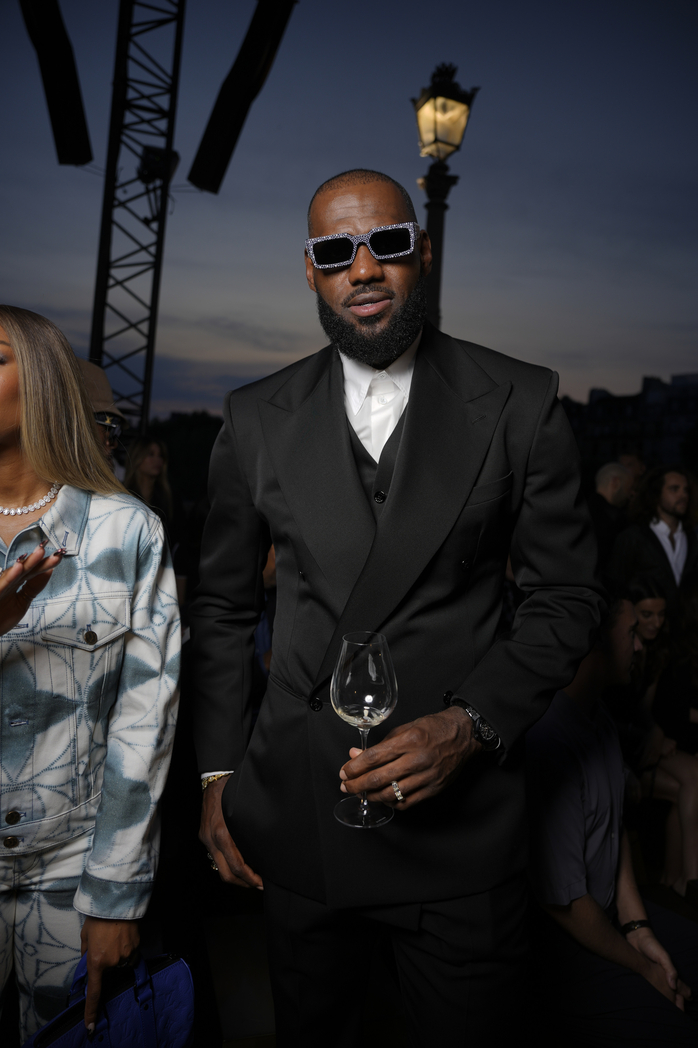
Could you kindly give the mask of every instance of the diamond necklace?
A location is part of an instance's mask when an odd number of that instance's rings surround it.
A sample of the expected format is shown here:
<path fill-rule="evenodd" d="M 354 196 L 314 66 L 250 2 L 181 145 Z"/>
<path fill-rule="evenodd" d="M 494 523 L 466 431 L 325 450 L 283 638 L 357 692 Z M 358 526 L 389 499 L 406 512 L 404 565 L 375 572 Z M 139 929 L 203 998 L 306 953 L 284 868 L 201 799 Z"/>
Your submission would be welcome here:
<path fill-rule="evenodd" d="M 12 508 L 0 506 L 0 513 L 7 516 L 12 516 L 29 513 L 48 505 L 58 492 L 61 485 L 57 483 L 54 483 L 48 493 L 40 499 L 33 503 L 27 506 Z"/>

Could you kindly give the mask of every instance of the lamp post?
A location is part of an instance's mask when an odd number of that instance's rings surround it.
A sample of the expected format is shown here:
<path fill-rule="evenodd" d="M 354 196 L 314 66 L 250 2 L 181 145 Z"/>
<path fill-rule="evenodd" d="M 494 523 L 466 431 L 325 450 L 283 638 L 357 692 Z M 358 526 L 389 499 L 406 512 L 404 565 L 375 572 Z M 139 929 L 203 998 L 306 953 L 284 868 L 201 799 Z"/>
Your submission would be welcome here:
<path fill-rule="evenodd" d="M 457 66 L 444 63 L 437 66 L 432 76 L 430 87 L 423 89 L 419 99 L 413 99 L 419 133 L 420 155 L 435 158 L 425 177 L 417 179 L 417 183 L 427 194 L 427 232 L 431 241 L 433 254 L 432 272 L 427 283 L 427 300 L 429 320 L 438 328 L 441 320 L 440 299 L 445 210 L 449 209 L 446 200 L 451 187 L 457 183 L 458 176 L 450 174 L 446 159 L 461 147 L 473 102 L 479 88 L 472 88 L 469 92 L 462 90 L 454 80 Z"/>

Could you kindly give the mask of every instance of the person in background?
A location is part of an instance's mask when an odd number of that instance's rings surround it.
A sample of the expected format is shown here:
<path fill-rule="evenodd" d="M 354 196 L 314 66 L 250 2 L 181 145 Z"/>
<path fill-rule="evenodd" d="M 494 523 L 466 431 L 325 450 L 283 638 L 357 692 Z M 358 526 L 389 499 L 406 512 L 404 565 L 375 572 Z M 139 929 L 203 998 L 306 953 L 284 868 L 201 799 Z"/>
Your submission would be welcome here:
<path fill-rule="evenodd" d="M 627 469 L 631 474 L 633 479 L 631 491 L 631 501 L 636 496 L 641 480 L 648 469 L 639 454 L 636 448 L 630 447 L 621 448 L 616 460 Z"/>
<path fill-rule="evenodd" d="M 698 507 L 696 503 L 695 486 L 683 467 L 656 467 L 647 473 L 631 506 L 632 524 L 617 536 L 608 566 L 608 572 L 619 586 L 640 575 L 653 575 L 661 585 L 667 600 L 669 613 L 673 616 L 678 610 L 680 589 L 685 588 L 698 576 L 698 542 L 694 529 Z"/>
<path fill-rule="evenodd" d="M 667 817 L 665 860 L 662 882 L 684 897 L 694 892 L 693 882 L 698 878 L 698 758 L 677 748 L 676 740 L 666 735 L 655 719 L 653 710 L 658 682 L 670 659 L 670 644 L 666 621 L 667 603 L 660 586 L 650 577 L 633 580 L 625 590 L 632 601 L 637 620 L 636 632 L 642 647 L 638 655 L 632 681 L 624 686 L 609 686 L 605 696 L 608 707 L 616 721 L 624 757 L 629 768 L 639 781 L 641 797 L 671 801 L 671 807 Z"/>
<path fill-rule="evenodd" d="M 167 473 L 168 461 L 167 449 L 164 442 L 149 436 L 138 437 L 129 449 L 128 462 L 124 483 L 130 492 L 138 497 L 159 514 L 167 530 L 171 528 L 173 521 L 173 499 Z"/>
<path fill-rule="evenodd" d="M 541 909 L 533 918 L 534 965 L 530 991 L 539 1044 L 542 1032 L 551 1035 L 551 1043 L 591 1048 L 614 1045 L 643 1046 L 695 1045 L 697 1033 L 691 987 L 698 987 L 698 940 L 693 923 L 642 899 L 635 880 L 628 837 L 622 822 L 624 786 L 623 760 L 613 721 L 601 699 L 608 685 L 628 685 L 634 657 L 640 649 L 637 612 L 626 594 L 612 602 L 594 647 L 581 663 L 573 682 L 557 694 L 547 712 L 527 734 L 527 787 L 529 800 L 531 848 L 529 869 L 532 891 Z"/>
<path fill-rule="evenodd" d="M 679 626 L 672 636 L 672 654 L 658 681 L 653 708 L 654 719 L 666 733 L 676 739 L 678 747 L 686 752 L 694 755 L 698 754 L 698 585 L 694 585 L 684 596 Z"/>
<path fill-rule="evenodd" d="M 602 574 L 611 555 L 616 538 L 627 523 L 623 512 L 629 501 L 633 484 L 633 476 L 626 467 L 617 462 L 606 463 L 599 469 L 595 478 L 595 490 L 587 500 L 598 547 L 597 571 Z"/>
<path fill-rule="evenodd" d="M 81 371 L 86 390 L 98 428 L 97 433 L 107 458 L 110 467 L 120 481 L 124 479 L 124 469 L 115 459 L 114 454 L 120 438 L 125 420 L 123 415 L 114 402 L 113 392 L 106 374 L 102 368 L 86 360 L 78 358 L 78 365 Z"/>
<path fill-rule="evenodd" d="M 171 549 L 180 607 L 184 606 L 187 594 L 187 547 L 184 515 L 180 506 L 175 509 L 173 496 L 168 477 L 168 454 L 166 444 L 157 438 L 147 435 L 136 439 L 129 449 L 124 484 L 129 491 L 140 499 L 161 517 Z"/>
<path fill-rule="evenodd" d="M 103 969 L 130 961 L 139 945 L 138 921 L 149 905 L 159 852 L 158 804 L 169 768 L 178 696 L 180 630 L 174 578 L 161 521 L 140 502 L 127 493 L 109 468 L 97 439 L 91 408 L 74 353 L 60 330 L 43 316 L 16 307 L 0 306 L 0 567 L 6 567 L 2 606 L 10 609 L 0 647 L 0 992 L 14 967 L 19 996 L 21 1041 L 62 1011 L 81 952 L 87 954 L 88 985 L 84 1021 L 94 1031 Z M 20 565 L 40 564 L 37 547 L 50 548 L 51 575 L 28 580 L 33 601 L 13 625 L 10 596 Z"/>

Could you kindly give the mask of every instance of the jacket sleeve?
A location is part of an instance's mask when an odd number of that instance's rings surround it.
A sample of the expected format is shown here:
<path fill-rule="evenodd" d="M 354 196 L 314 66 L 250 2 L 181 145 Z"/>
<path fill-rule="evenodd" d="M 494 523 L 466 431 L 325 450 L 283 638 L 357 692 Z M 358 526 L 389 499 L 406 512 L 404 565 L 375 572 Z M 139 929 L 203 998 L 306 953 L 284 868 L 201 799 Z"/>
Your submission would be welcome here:
<path fill-rule="evenodd" d="M 566 686 L 573 678 L 579 663 L 589 650 L 603 607 L 602 588 L 595 576 L 596 546 L 585 502 L 582 497 L 576 442 L 563 409 L 557 398 L 558 376 L 553 372 L 540 411 L 527 462 L 523 494 L 511 541 L 511 561 L 517 585 L 527 595 L 517 612 L 511 634 L 504 636 L 487 652 L 458 691 L 499 734 L 505 752 L 542 716 L 556 691 Z"/>
<path fill-rule="evenodd" d="M 151 515 L 143 533 L 137 559 L 136 581 L 131 604 L 131 628 L 126 636 L 116 701 L 108 717 L 107 749 L 101 795 L 92 844 L 74 901 L 75 908 L 86 915 L 126 919 L 142 917 L 151 895 L 159 849 L 159 822 L 156 809 L 166 781 L 174 738 L 178 693 L 181 633 L 174 573 L 161 522 Z"/>
<path fill-rule="evenodd" d="M 193 656 L 196 667 L 194 715 L 194 739 L 200 771 L 236 769 L 242 760 L 252 729 L 251 693 L 254 652 L 254 632 L 264 606 L 263 570 L 271 543 L 269 527 L 257 512 L 241 465 L 229 394 L 224 411 L 224 425 L 213 449 L 209 474 L 210 511 L 203 536 L 199 586 L 191 613 Z"/>

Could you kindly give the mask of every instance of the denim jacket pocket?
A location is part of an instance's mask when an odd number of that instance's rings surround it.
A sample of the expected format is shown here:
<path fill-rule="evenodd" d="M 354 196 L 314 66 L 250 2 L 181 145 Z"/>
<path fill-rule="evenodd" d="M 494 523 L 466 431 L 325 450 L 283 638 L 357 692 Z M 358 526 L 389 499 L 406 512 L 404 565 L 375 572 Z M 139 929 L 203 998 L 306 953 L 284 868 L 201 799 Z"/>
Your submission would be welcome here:
<path fill-rule="evenodd" d="M 45 643 L 65 645 L 90 652 L 112 641 L 129 630 L 131 622 L 131 595 L 126 592 L 118 594 L 94 594 L 76 599 L 64 599 L 47 602 L 42 609 L 41 638 Z"/>

